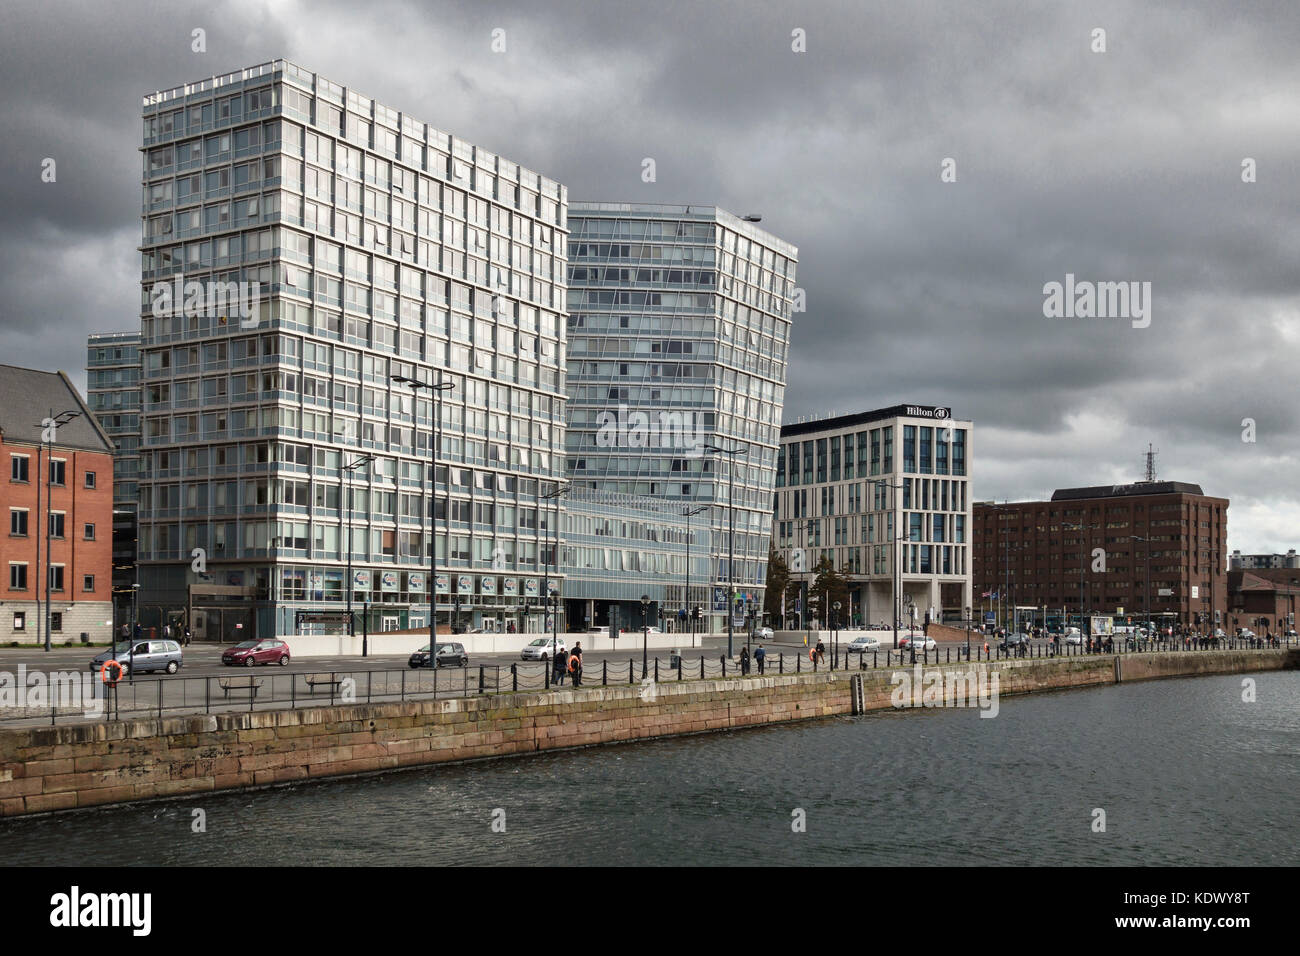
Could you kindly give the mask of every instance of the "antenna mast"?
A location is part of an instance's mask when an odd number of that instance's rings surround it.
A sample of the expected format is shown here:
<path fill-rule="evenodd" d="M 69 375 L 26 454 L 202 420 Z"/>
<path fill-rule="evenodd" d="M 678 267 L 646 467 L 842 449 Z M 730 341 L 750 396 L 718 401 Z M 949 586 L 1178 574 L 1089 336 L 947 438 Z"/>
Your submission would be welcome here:
<path fill-rule="evenodd" d="M 1156 478 L 1155 459 L 1157 454 L 1149 442 L 1148 450 L 1145 454 L 1145 482 L 1154 482 Z"/>

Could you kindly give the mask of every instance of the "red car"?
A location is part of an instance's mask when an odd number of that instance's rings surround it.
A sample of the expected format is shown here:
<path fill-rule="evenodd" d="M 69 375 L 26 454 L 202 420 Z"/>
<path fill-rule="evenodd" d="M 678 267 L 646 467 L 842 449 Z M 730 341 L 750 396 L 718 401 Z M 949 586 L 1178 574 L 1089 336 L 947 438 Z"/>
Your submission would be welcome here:
<path fill-rule="evenodd" d="M 223 651 L 221 659 L 223 665 L 252 667 L 256 664 L 266 664 L 277 663 L 284 667 L 290 660 L 290 649 L 284 641 L 273 639 L 266 639 L 258 641 L 245 641 Z"/>

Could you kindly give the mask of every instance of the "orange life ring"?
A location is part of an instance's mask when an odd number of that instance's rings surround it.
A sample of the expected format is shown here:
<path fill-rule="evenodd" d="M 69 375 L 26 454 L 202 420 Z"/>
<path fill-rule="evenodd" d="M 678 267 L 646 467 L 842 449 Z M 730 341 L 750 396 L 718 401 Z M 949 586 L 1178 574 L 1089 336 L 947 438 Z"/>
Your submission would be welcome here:
<path fill-rule="evenodd" d="M 104 684 L 110 687 L 115 686 L 122 678 L 124 670 L 121 664 L 115 660 L 110 659 L 101 666 L 101 679 Z M 115 676 L 110 678 L 108 672 L 110 667 L 115 668 Z"/>
<path fill-rule="evenodd" d="M 809 657 L 810 661 L 815 661 L 816 657 L 816 651 L 814 647 L 809 647 Z"/>

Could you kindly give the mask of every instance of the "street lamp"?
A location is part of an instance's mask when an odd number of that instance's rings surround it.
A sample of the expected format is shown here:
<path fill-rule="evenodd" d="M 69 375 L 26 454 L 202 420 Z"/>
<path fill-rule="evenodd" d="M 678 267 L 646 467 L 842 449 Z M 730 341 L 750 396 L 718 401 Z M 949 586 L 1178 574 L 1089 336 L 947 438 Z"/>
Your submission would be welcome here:
<path fill-rule="evenodd" d="M 968 605 L 965 609 L 966 637 L 966 660 L 970 661 L 971 647 L 970 643 L 971 637 L 972 607 Z"/>
<path fill-rule="evenodd" d="M 1083 534 L 1088 528 L 1084 523 L 1074 524 L 1062 522 L 1062 530 L 1075 530 L 1080 532 L 1080 590 L 1079 621 L 1081 635 L 1084 630 L 1086 600 L 1084 578 L 1086 559 L 1085 560 L 1086 539 Z M 1064 630 L 1065 623 L 1063 620 L 1062 625 Z"/>
<path fill-rule="evenodd" d="M 1144 599 L 1147 621 L 1147 639 L 1151 640 L 1152 636 L 1151 623 L 1151 602 L 1150 579 L 1150 544 L 1152 539 L 1148 537 L 1129 535 L 1130 540 L 1144 542 L 1146 546 L 1145 550 L 1146 584 Z"/>
<path fill-rule="evenodd" d="M 643 679 L 646 675 L 648 670 L 648 632 L 649 628 L 648 619 L 648 609 L 650 602 L 649 596 L 643 594 L 640 599 L 642 609 L 643 623 Z"/>
<path fill-rule="evenodd" d="M 838 641 L 839 613 L 841 609 L 841 602 L 837 601 L 833 605 L 835 616 L 832 623 L 833 651 L 833 666 L 837 666 L 838 656 Z"/>
<path fill-rule="evenodd" d="M 686 520 L 686 587 L 683 605 L 686 611 L 687 619 L 692 638 L 692 648 L 694 648 L 694 637 L 695 629 L 694 618 L 691 612 L 690 585 L 690 575 L 691 571 L 690 563 L 691 527 L 690 518 L 709 509 L 708 504 L 691 509 L 687 509 L 684 513 Z"/>
<path fill-rule="evenodd" d="M 430 664 L 436 671 L 437 665 L 436 609 L 436 465 L 440 442 L 441 393 L 455 387 L 455 381 L 444 381 L 439 371 L 436 381 L 426 383 L 403 375 L 392 376 L 393 383 L 409 385 L 413 390 L 428 389 L 433 393 L 432 437 L 430 452 L 429 476 L 430 480 L 430 578 L 428 585 L 430 604 Z M 448 475 L 446 520 L 449 546 L 450 551 L 450 477 Z M 413 421 L 418 418 L 413 414 Z"/>
<path fill-rule="evenodd" d="M 133 683 L 135 673 L 133 663 L 134 650 L 137 640 L 137 629 L 138 625 L 137 608 L 137 595 L 140 588 L 139 582 L 131 584 L 132 594 L 132 614 L 131 635 L 128 653 L 129 660 L 128 671 L 131 683 Z"/>
<path fill-rule="evenodd" d="M 891 562 L 894 566 L 892 603 L 893 607 L 893 648 L 898 649 L 898 631 L 900 620 L 901 586 L 901 557 L 902 553 L 901 542 L 907 540 L 907 534 L 895 534 L 891 540 Z M 880 486 L 888 487 L 896 491 L 904 488 L 901 483 L 895 484 L 882 479 L 877 479 L 870 483 Z M 895 513 L 894 503 L 890 509 L 891 515 Z M 892 546 L 899 544 L 897 548 Z"/>
<path fill-rule="evenodd" d="M 350 476 L 347 483 L 348 511 L 347 599 L 348 633 L 349 638 L 354 638 L 355 634 L 353 611 L 353 592 L 354 588 L 352 564 L 353 556 L 353 487 Z M 349 472 L 353 477 L 357 468 L 373 462 L 375 456 L 367 454 L 350 463 L 342 466 L 341 472 Z M 367 657 L 368 627 L 363 632 L 363 657 Z"/>
<path fill-rule="evenodd" d="M 557 482 L 555 488 L 550 492 L 542 496 L 544 500 L 555 500 L 553 527 L 555 541 L 551 555 L 551 561 L 544 563 L 544 572 L 543 593 L 548 597 L 548 606 L 551 598 L 556 598 L 553 613 L 553 643 L 551 657 L 552 662 L 557 652 L 558 632 L 558 594 L 550 588 L 550 567 L 553 562 L 558 576 L 558 500 L 570 490 L 568 483 Z"/>
<path fill-rule="evenodd" d="M 49 653 L 52 649 L 51 634 L 51 612 L 52 600 L 50 595 L 52 564 L 52 454 L 57 428 L 80 416 L 81 412 L 70 410 L 64 411 L 55 416 L 51 408 L 49 416 L 39 425 L 33 427 L 41 428 L 42 442 L 38 449 L 38 464 L 36 480 L 37 495 L 36 510 L 38 522 L 41 516 L 40 497 L 41 473 L 40 448 L 45 448 L 46 511 L 45 624 L 44 650 Z M 36 564 L 37 575 L 40 575 L 40 535 L 38 530 L 36 534 L 37 547 Z M 38 629 L 40 625 L 40 589 L 39 582 L 36 588 Z M 64 528 L 66 537 L 70 529 Z"/>
<path fill-rule="evenodd" d="M 735 598 L 734 575 L 734 477 L 735 455 L 742 450 L 739 446 L 743 445 L 747 457 L 749 444 L 741 441 L 728 450 L 715 445 L 706 445 L 704 450 L 711 453 L 727 455 L 732 459 L 728 477 L 729 534 L 728 541 L 728 587 L 727 610 L 728 644 L 727 655 L 730 659 L 734 652 L 734 602 Z"/>

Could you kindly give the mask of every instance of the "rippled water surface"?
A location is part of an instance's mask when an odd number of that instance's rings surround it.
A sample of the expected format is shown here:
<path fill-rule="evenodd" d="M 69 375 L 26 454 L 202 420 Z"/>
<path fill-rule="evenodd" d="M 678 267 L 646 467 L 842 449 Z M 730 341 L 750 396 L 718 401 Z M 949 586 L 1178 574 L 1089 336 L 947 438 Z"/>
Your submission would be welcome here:
<path fill-rule="evenodd" d="M 1242 702 L 1242 676 L 1174 680 L 1004 699 L 996 719 L 980 719 L 976 710 L 889 713 L 477 763 L 27 820 L 0 821 L 0 860 L 7 864 L 351 865 L 517 863 L 628 864 L 1058 864 L 1297 865 L 1300 857 L 1300 672 L 1257 673 L 1257 703 Z M 207 833 L 190 832 L 195 808 L 205 810 Z M 806 814 L 806 833 L 791 832 L 794 811 Z M 1092 832 L 1096 808 L 1105 810 L 1105 833 Z M 505 833 L 491 831 L 496 809 L 504 810 Z"/>

